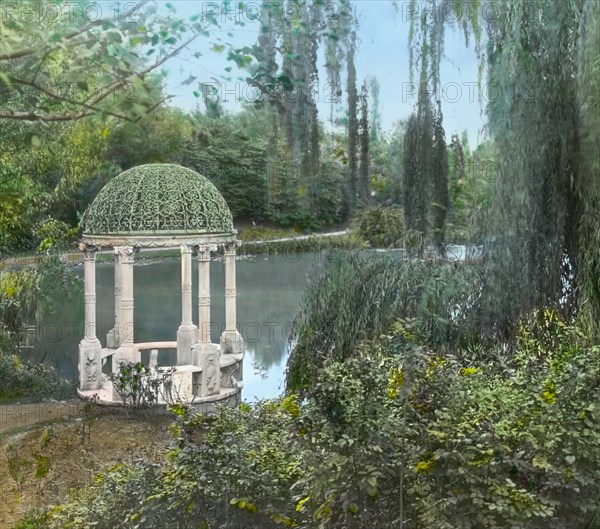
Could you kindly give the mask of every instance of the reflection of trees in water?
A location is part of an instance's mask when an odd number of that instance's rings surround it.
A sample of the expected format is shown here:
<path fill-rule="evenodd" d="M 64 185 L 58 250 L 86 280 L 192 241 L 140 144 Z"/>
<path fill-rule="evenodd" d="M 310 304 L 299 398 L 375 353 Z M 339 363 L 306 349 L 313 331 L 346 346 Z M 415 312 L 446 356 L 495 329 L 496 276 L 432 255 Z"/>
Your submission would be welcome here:
<path fill-rule="evenodd" d="M 288 339 L 289 330 L 298 310 L 300 301 L 306 285 L 307 272 L 314 261 L 314 254 L 305 254 L 296 259 L 285 259 L 279 256 L 265 260 L 245 261 L 238 262 L 237 278 L 238 282 L 238 326 L 247 344 L 247 350 L 251 347 L 255 350 L 256 362 L 268 370 L 272 365 L 283 364 L 289 352 Z"/>

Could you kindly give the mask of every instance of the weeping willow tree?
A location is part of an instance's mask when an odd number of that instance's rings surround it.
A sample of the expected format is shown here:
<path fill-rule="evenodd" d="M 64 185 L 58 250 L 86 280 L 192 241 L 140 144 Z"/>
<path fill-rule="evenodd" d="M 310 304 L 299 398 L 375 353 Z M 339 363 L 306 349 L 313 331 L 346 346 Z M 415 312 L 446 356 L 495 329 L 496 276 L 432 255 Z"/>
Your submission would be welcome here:
<path fill-rule="evenodd" d="M 600 334 L 600 181 L 600 82 L 600 2 L 587 0 L 582 11 L 580 30 L 580 40 L 577 59 L 578 69 L 577 85 L 578 91 L 578 104 L 580 113 L 579 134 L 581 145 L 581 172 L 578 193 L 582 200 L 580 225 L 579 230 L 579 276 L 580 296 L 579 301 L 581 321 L 597 338 Z"/>
<path fill-rule="evenodd" d="M 465 155 L 462 143 L 457 134 L 453 134 L 451 138 L 450 149 L 450 154 L 449 169 L 450 173 L 449 182 L 449 208 L 448 215 L 453 223 L 457 221 L 457 213 L 456 209 L 464 207 L 462 200 L 460 189 L 465 182 L 466 174 L 466 168 Z"/>
<path fill-rule="evenodd" d="M 405 227 L 410 230 L 414 230 L 417 224 L 417 213 L 420 208 L 424 208 L 424 204 L 417 203 L 416 198 L 418 198 L 417 190 L 419 186 L 419 172 L 417 166 L 418 128 L 416 113 L 412 113 L 408 120 L 404 137 L 403 146 L 404 152 L 402 174 L 402 182 L 404 221 Z"/>
<path fill-rule="evenodd" d="M 487 73 L 489 130 L 499 152 L 499 179 L 490 219 L 490 228 L 487 246 L 487 276 L 482 317 L 489 331 L 506 334 L 522 314 L 541 306 L 552 306 L 571 316 L 587 314 L 588 326 L 597 319 L 600 297 L 598 290 L 597 200 L 600 181 L 591 159 L 597 157 L 593 150 L 598 134 L 597 122 L 580 111 L 592 102 L 598 86 L 597 27 L 598 2 L 594 0 L 501 0 L 487 2 L 428 0 L 419 4 L 419 17 L 413 10 L 410 48 L 413 52 L 413 65 L 429 64 L 433 86 L 439 86 L 445 27 L 458 23 L 468 38 L 474 36 L 482 67 Z"/>

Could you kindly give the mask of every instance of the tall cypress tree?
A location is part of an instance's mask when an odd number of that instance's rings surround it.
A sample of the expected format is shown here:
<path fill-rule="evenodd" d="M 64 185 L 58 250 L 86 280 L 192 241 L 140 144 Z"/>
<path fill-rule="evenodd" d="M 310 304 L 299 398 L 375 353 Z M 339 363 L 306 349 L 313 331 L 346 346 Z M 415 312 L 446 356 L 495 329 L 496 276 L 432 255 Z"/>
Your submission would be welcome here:
<path fill-rule="evenodd" d="M 355 210 L 358 190 L 358 150 L 359 142 L 358 119 L 357 115 L 358 109 L 358 95 L 356 81 L 355 54 L 356 40 L 356 32 L 352 32 L 348 53 L 347 66 L 347 84 L 348 106 L 348 179 L 350 199 L 350 209 L 352 213 Z"/>
<path fill-rule="evenodd" d="M 370 203 L 370 154 L 369 150 L 370 142 L 368 116 L 368 95 L 366 81 L 362 87 L 360 99 L 361 111 L 360 124 L 360 167 L 359 171 L 360 179 L 360 184 L 359 188 L 360 192 L 360 198 L 364 205 Z"/>
<path fill-rule="evenodd" d="M 431 207 L 432 227 L 432 233 L 435 246 L 440 250 L 443 250 L 443 244 L 445 240 L 445 227 L 449 203 L 448 166 L 448 155 L 443 124 L 443 117 L 440 104 L 438 101 L 438 108 L 435 117 L 433 132 L 433 165 L 432 169 L 433 189 L 433 202 Z"/>

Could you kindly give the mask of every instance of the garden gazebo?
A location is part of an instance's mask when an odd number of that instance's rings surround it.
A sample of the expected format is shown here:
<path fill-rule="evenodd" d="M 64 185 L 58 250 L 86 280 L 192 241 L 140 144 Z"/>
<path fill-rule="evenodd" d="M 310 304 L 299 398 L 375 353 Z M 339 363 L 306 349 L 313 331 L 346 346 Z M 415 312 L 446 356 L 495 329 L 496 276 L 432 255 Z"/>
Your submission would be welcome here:
<path fill-rule="evenodd" d="M 156 363 L 159 349 L 177 349 L 177 359 L 171 383 L 176 386 L 178 396 L 192 403 L 210 402 L 238 398 L 242 382 L 243 343 L 236 327 L 236 282 L 235 265 L 237 241 L 231 213 L 223 197 L 211 182 L 196 172 L 181 166 L 169 164 L 151 164 L 134 167 L 118 175 L 103 188 L 86 211 L 82 219 L 83 233 L 80 248 L 84 255 L 85 307 L 85 335 L 79 346 L 79 395 L 86 396 L 97 394 L 101 402 L 114 402 L 119 398 L 110 380 L 103 380 L 102 365 L 110 359 L 112 373 L 117 375 L 121 362 L 141 362 L 141 350 L 151 350 L 151 363 Z M 181 248 L 181 323 L 176 333 L 176 341 L 136 343 L 135 334 L 133 282 L 134 278 L 134 256 L 140 248 Z M 114 288 L 115 324 L 105 337 L 107 346 L 103 347 L 97 334 L 95 268 L 97 251 L 112 247 L 114 254 Z M 225 269 L 225 327 L 217 344 L 211 342 L 210 302 L 210 269 L 211 253 L 223 250 Z M 197 326 L 192 320 L 192 253 L 197 254 L 199 321 Z"/>

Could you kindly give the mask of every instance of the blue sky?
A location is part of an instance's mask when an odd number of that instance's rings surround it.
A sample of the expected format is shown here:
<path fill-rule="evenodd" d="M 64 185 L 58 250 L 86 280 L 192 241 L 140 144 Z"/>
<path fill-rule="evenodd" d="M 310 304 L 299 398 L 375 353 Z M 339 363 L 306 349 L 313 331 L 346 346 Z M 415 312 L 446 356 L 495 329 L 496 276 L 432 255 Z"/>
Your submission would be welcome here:
<path fill-rule="evenodd" d="M 200 37 L 184 52 L 166 63 L 168 93 L 176 95 L 171 104 L 187 110 L 193 109 L 199 101 L 193 94 L 199 83 L 218 83 L 222 99 L 226 99 L 225 108 L 234 112 L 239 106 L 237 99 L 252 99 L 254 91 L 244 83 L 245 74 L 227 61 L 225 55 L 211 51 L 213 44 L 228 43 L 238 46 L 255 44 L 260 26 L 247 15 L 260 6 L 260 1 L 246 2 L 246 7 L 241 9 L 234 6 L 229 14 L 220 10 L 220 3 L 201 0 L 176 0 L 171 2 L 181 17 L 205 13 L 209 10 L 216 14 L 222 23 L 221 29 L 212 29 L 209 38 Z M 360 44 L 356 59 L 358 83 L 368 77 L 377 77 L 381 88 L 380 98 L 383 129 L 391 129 L 396 121 L 407 118 L 415 104 L 409 79 L 407 1 L 399 0 L 393 5 L 392 0 L 359 0 L 355 2 L 359 23 L 358 35 Z M 473 47 L 467 48 L 461 31 L 449 29 L 446 35 L 446 58 L 441 68 L 442 84 L 441 99 L 447 138 L 453 133 L 467 130 L 471 146 L 483 140 L 484 117 L 480 103 L 477 75 L 478 62 Z M 329 92 L 323 71 L 318 94 L 320 118 L 326 123 L 330 115 Z M 191 85 L 181 84 L 191 76 L 197 77 Z M 243 28 L 231 21 L 235 18 L 246 22 Z M 232 66 L 233 70 L 229 74 L 224 68 Z M 203 53 L 199 58 L 193 57 L 196 52 Z"/>

